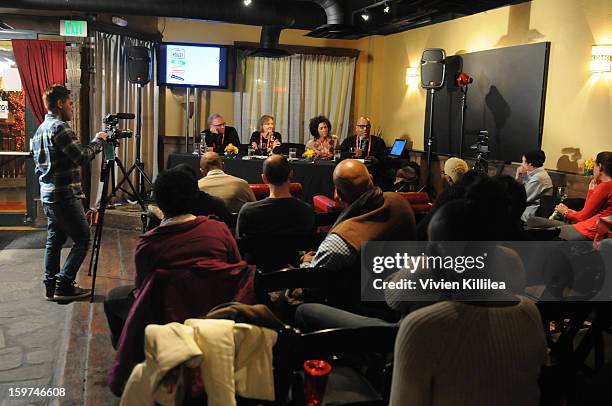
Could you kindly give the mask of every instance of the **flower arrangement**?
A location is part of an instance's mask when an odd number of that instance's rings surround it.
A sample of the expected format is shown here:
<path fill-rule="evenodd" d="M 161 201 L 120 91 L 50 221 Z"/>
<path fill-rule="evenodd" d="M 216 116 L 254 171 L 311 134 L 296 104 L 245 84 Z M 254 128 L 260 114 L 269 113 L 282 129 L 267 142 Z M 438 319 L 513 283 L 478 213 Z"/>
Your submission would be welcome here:
<path fill-rule="evenodd" d="M 228 155 L 237 155 L 239 150 L 238 151 L 238 147 L 235 146 L 231 143 L 227 145 L 224 150 L 227 156 Z"/>
<path fill-rule="evenodd" d="M 316 153 L 315 151 L 311 149 L 307 149 L 304 153 L 304 157 L 311 160 L 315 158 L 313 157 L 317 154 Z"/>
<path fill-rule="evenodd" d="M 593 175 L 594 165 L 595 167 L 595 161 L 591 158 L 590 158 L 586 160 L 585 161 L 583 165 L 583 173 L 585 176 L 589 176 Z"/>

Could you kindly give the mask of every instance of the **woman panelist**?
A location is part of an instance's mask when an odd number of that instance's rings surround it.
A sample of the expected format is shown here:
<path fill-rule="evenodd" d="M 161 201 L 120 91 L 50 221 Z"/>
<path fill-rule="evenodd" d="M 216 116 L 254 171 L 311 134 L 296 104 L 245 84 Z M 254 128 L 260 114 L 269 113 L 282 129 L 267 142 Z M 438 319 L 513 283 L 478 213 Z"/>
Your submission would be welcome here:
<path fill-rule="evenodd" d="M 331 133 L 331 124 L 328 118 L 324 116 L 316 116 L 310 120 L 309 128 L 312 138 L 306 143 L 306 148 L 314 151 L 317 157 L 324 159 L 330 159 L 333 157 L 335 145 L 337 141 L 337 137 Z"/>
<path fill-rule="evenodd" d="M 276 153 L 280 153 L 280 146 L 282 142 L 282 135 L 274 130 L 275 126 L 274 117 L 267 115 L 263 115 L 258 122 L 258 131 L 253 132 L 249 142 L 252 148 L 268 153 L 272 152 Z"/>

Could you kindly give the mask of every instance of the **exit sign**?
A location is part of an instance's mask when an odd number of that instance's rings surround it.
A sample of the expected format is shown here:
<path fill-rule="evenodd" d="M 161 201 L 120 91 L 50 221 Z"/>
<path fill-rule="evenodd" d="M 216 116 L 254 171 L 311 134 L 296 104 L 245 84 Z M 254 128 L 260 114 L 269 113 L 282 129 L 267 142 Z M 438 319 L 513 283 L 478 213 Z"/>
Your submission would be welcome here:
<path fill-rule="evenodd" d="M 60 20 L 60 36 L 87 37 L 87 21 L 67 20 Z"/>

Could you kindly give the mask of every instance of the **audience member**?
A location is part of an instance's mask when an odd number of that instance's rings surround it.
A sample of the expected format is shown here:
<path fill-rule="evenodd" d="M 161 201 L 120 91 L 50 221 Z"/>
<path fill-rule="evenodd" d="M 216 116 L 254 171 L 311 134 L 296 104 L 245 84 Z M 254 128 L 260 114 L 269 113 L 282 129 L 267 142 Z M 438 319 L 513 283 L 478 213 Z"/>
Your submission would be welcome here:
<path fill-rule="evenodd" d="M 204 130 L 200 135 L 200 146 L 202 153 L 211 150 L 218 153 L 223 153 L 227 145 L 231 144 L 237 147 L 240 147 L 240 139 L 235 128 L 227 125 L 223 117 L 220 114 L 214 113 L 207 118 L 208 129 Z"/>
<path fill-rule="evenodd" d="M 252 148 L 261 151 L 261 153 L 280 153 L 280 146 L 282 142 L 282 138 L 281 134 L 275 131 L 275 122 L 274 117 L 267 115 L 263 115 L 258 122 L 258 130 L 252 133 L 249 142 Z"/>
<path fill-rule="evenodd" d="M 504 186 L 510 202 L 510 214 L 509 219 L 510 221 L 508 233 L 506 239 L 512 241 L 518 241 L 526 239 L 523 224 L 521 218 L 527 206 L 526 195 L 525 188 L 510 175 L 502 175 L 495 178 Z"/>
<path fill-rule="evenodd" d="M 306 148 L 314 151 L 317 157 L 327 159 L 331 159 L 334 154 L 334 150 L 336 146 L 337 136 L 333 134 L 331 134 L 332 128 L 331 124 L 328 118 L 324 116 L 316 116 L 309 121 L 309 128 L 312 138 L 310 138 L 306 144 Z"/>
<path fill-rule="evenodd" d="M 309 262 L 311 267 L 322 266 L 330 270 L 339 271 L 358 267 L 362 243 L 366 241 L 406 241 L 414 239 L 415 227 L 414 214 L 409 203 L 398 194 L 391 192 L 382 192 L 380 188 L 374 186 L 372 178 L 364 164 L 356 160 L 345 160 L 336 166 L 333 175 L 333 179 L 337 194 L 341 201 L 345 206 L 329 233 L 316 252 L 310 252 L 305 256 L 304 261 Z"/>
<path fill-rule="evenodd" d="M 340 146 L 343 157 L 350 157 L 363 159 L 367 159 L 375 161 L 386 161 L 388 157 L 388 150 L 383 139 L 377 136 L 373 136 L 370 134 L 371 126 L 370 119 L 363 116 L 359 118 L 355 127 L 355 134 L 346 138 Z"/>
<path fill-rule="evenodd" d="M 515 179 L 524 185 L 527 197 L 527 206 L 521 217 L 523 221 L 527 221 L 527 219 L 534 216 L 540 205 L 541 196 L 552 195 L 553 184 L 551 178 L 543 167 L 546 157 L 544 151 L 540 150 L 534 150 L 525 153 L 522 157 L 522 163 L 517 167 Z"/>
<path fill-rule="evenodd" d="M 197 216 L 214 216 L 224 222 L 229 227 L 233 227 L 232 220 L 232 215 L 227 208 L 224 201 L 203 191 L 199 191 L 196 196 L 194 205 L 189 212 Z M 197 187 L 198 182 L 195 170 L 187 164 L 179 164 L 169 170 L 178 171 L 193 181 Z M 149 217 L 149 223 L 147 227 L 147 231 L 159 225 L 163 218 L 163 212 L 160 217 L 159 210 L 155 210 L 149 205 L 149 210 L 153 215 Z"/>
<path fill-rule="evenodd" d="M 555 210 L 566 218 L 566 220 L 575 224 L 569 224 L 563 221 L 553 220 L 536 217 L 532 217 L 528 220 L 527 224 L 532 227 L 559 227 L 560 231 L 559 238 L 565 240 L 575 241 L 586 240 L 593 240 L 596 233 L 596 224 L 599 218 L 612 215 L 612 152 L 601 152 L 596 156 L 594 171 L 594 177 L 589 186 L 585 203 L 584 208 L 579 211 L 570 210 L 566 205 L 562 203 L 556 206 Z"/>
<path fill-rule="evenodd" d="M 452 157 L 446 160 L 442 174 L 445 181 L 451 186 L 455 184 L 459 183 L 463 176 L 469 169 L 467 163 L 463 159 Z"/>
<path fill-rule="evenodd" d="M 193 178 L 178 170 L 172 169 L 159 173 L 153 185 L 153 190 L 155 201 L 164 214 L 164 218 L 160 226 L 142 235 L 135 251 L 135 284 L 116 288 L 110 291 L 104 305 L 114 344 L 119 337 L 130 308 L 136 297 L 140 294 L 148 279 L 156 269 L 200 269 L 204 271 L 227 272 L 229 279 L 231 271 L 244 265 L 235 240 L 225 224 L 212 218 L 192 215 L 192 209 L 196 202 L 199 191 Z"/>
<path fill-rule="evenodd" d="M 312 208 L 300 200 L 293 197 L 290 192 L 290 180 L 292 173 L 291 166 L 285 157 L 281 155 L 274 155 L 264 160 L 262 178 L 264 183 L 268 184 L 270 188 L 270 196 L 264 200 L 246 203 L 239 212 L 236 233 L 239 238 L 260 236 L 264 238 L 268 236 L 297 235 L 311 235 L 314 231 L 314 212 Z M 270 247 L 271 251 L 275 247 Z"/>
<path fill-rule="evenodd" d="M 255 201 L 255 197 L 247 182 L 240 178 L 224 173 L 224 166 L 223 161 L 216 152 L 207 152 L 200 158 L 200 171 L 203 177 L 198 182 L 199 189 L 223 200 L 231 213 L 238 213 L 245 203 Z"/>

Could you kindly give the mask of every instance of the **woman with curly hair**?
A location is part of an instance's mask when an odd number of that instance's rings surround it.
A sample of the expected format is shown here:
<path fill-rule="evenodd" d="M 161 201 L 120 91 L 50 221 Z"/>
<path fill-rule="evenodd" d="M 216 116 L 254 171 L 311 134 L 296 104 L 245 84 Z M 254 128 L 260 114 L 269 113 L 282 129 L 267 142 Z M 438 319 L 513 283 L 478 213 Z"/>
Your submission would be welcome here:
<path fill-rule="evenodd" d="M 317 157 L 325 159 L 332 159 L 334 150 L 337 139 L 335 135 L 331 134 L 331 124 L 328 118 L 321 115 L 322 116 L 317 116 L 311 119 L 309 124 L 309 128 L 312 138 L 306 143 L 306 149 L 314 150 Z"/>

